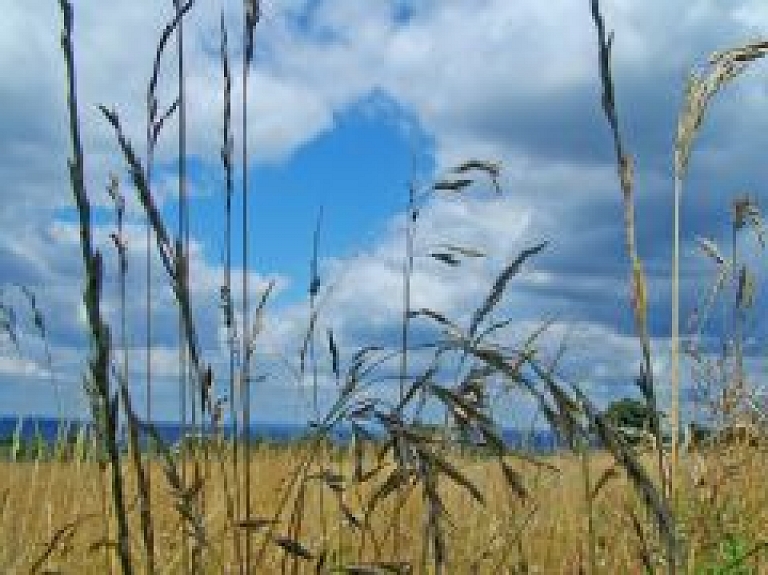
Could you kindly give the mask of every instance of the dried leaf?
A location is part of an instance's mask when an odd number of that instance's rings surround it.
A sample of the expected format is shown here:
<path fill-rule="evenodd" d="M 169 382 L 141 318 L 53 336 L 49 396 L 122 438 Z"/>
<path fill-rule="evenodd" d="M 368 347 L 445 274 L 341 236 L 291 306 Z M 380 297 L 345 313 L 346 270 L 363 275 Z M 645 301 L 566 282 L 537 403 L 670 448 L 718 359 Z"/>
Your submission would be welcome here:
<path fill-rule="evenodd" d="M 478 503 L 485 504 L 485 499 L 483 494 L 478 487 L 454 466 L 445 459 L 436 454 L 425 451 L 421 451 L 421 455 L 439 472 L 451 479 L 453 482 L 467 490 Z"/>
<path fill-rule="evenodd" d="M 641 520 L 637 516 L 634 510 L 630 508 L 629 513 L 633 528 L 640 542 L 640 551 L 641 559 L 645 568 L 646 573 L 653 573 L 655 572 L 653 559 L 649 547 L 646 535 L 643 529 Z"/>
<path fill-rule="evenodd" d="M 368 524 L 368 519 L 379 504 L 386 499 L 396 491 L 405 485 L 409 484 L 412 476 L 411 472 L 398 468 L 393 470 L 389 476 L 378 488 L 372 495 L 368 501 L 365 514 L 366 520 Z"/>
<path fill-rule="evenodd" d="M 742 266 L 739 273 L 737 295 L 737 304 L 739 308 L 744 309 L 751 307 L 754 303 L 755 291 L 755 280 L 753 275 L 746 266 Z"/>
<path fill-rule="evenodd" d="M 600 477 L 592 489 L 590 493 L 590 500 L 594 500 L 600 492 L 611 480 L 619 477 L 619 475 L 614 464 L 603 471 Z"/>
<path fill-rule="evenodd" d="M 267 527 L 275 524 L 277 522 L 273 519 L 259 518 L 253 518 L 251 519 L 236 521 L 235 525 L 240 529 L 252 531 L 260 531 Z"/>
<path fill-rule="evenodd" d="M 5 332 L 18 352 L 20 349 L 17 330 L 17 319 L 14 310 L 10 307 L 0 303 L 0 331 Z"/>
<path fill-rule="evenodd" d="M 345 479 L 344 475 L 328 470 L 324 470 L 324 471 L 307 475 L 307 480 L 319 480 L 326 484 L 331 489 L 336 492 L 341 492 L 344 488 Z"/>
<path fill-rule="evenodd" d="M 486 161 L 482 160 L 469 160 L 454 168 L 454 172 L 462 173 L 474 170 L 478 170 L 483 171 L 495 178 L 500 175 L 501 168 L 501 164 L 497 162 Z"/>
<path fill-rule="evenodd" d="M 439 191 L 460 192 L 468 186 L 472 184 L 474 180 L 470 179 L 457 179 L 455 180 L 440 180 L 434 183 L 432 187 L 433 191 Z"/>
<path fill-rule="evenodd" d="M 433 252 L 429 256 L 441 262 L 451 266 L 457 266 L 461 264 L 460 260 L 453 255 L 449 253 L 445 252 Z"/>
<path fill-rule="evenodd" d="M 447 319 L 443 314 L 427 308 L 420 308 L 422 309 L 410 311 L 408 315 L 411 318 L 423 316 L 434 320 L 449 329 L 453 333 L 457 335 L 461 333 L 459 326 Z"/>
<path fill-rule="evenodd" d="M 525 500 L 530 496 L 525 486 L 524 481 L 520 473 L 511 468 L 507 463 L 500 459 L 499 461 L 501 468 L 506 480 L 507 484 L 519 499 Z"/>
<path fill-rule="evenodd" d="M 338 503 L 339 507 L 347 522 L 351 525 L 357 529 L 362 529 L 363 525 L 362 520 L 358 519 L 348 506 L 339 498 Z"/>
<path fill-rule="evenodd" d="M 718 266 L 729 265 L 729 261 L 724 257 L 722 255 L 716 243 L 713 241 L 706 238 L 696 238 L 697 243 L 704 253 L 718 264 Z"/>
<path fill-rule="evenodd" d="M 436 246 L 443 250 L 454 253 L 457 253 L 463 256 L 471 258 L 481 258 L 487 255 L 483 252 L 476 249 L 458 245 L 441 243 Z"/>
<path fill-rule="evenodd" d="M 297 541 L 288 537 L 280 536 L 276 536 L 273 540 L 277 545 L 290 554 L 297 557 L 307 560 L 312 560 L 314 557 L 312 553 L 305 547 Z"/>
<path fill-rule="evenodd" d="M 340 376 L 339 365 L 339 353 L 332 329 L 329 328 L 327 334 L 328 332 L 328 341 L 329 351 L 331 355 L 332 371 L 337 380 Z"/>
<path fill-rule="evenodd" d="M 212 410 L 212 405 L 211 392 L 213 384 L 213 374 L 211 365 L 208 365 L 204 371 L 200 386 L 201 392 L 201 408 L 203 409 L 207 408 L 210 414 Z"/>
<path fill-rule="evenodd" d="M 648 297 L 647 292 L 647 284 L 644 271 L 641 262 L 635 258 L 632 266 L 633 274 L 632 289 L 632 305 L 636 315 L 638 325 L 642 325 L 643 321 L 646 316 L 647 312 Z"/>
<path fill-rule="evenodd" d="M 409 575 L 412 571 L 412 567 L 407 563 L 379 562 L 372 563 L 363 563 L 345 566 L 340 572 L 349 575 L 384 575 L 388 574 L 403 575 Z"/>

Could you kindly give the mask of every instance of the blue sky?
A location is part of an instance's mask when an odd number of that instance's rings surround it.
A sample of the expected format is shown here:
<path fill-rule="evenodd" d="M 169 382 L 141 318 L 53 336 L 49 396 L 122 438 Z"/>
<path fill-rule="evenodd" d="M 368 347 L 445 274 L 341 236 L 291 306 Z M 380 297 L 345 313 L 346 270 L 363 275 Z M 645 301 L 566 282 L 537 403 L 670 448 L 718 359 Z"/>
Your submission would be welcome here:
<path fill-rule="evenodd" d="M 403 209 L 407 201 L 409 183 L 413 178 L 428 177 L 433 168 L 429 137 L 421 132 L 417 121 L 383 94 L 373 93 L 335 114 L 333 129 L 310 140 L 294 152 L 289 159 L 267 165 L 254 165 L 249 172 L 252 208 L 250 212 L 253 226 L 249 259 L 257 269 L 278 272 L 291 278 L 281 299 L 291 302 L 306 295 L 313 249 L 313 237 L 319 222 L 318 255 L 344 258 L 371 247 L 385 230 L 390 217 Z M 191 210 L 191 227 L 205 235 L 204 254 L 207 261 L 214 265 L 224 260 L 224 192 L 219 183 L 213 182 L 212 190 L 194 200 Z M 233 224 L 240 227 L 242 203 L 241 185 L 237 181 L 233 207 Z M 203 180 L 212 176 L 216 169 L 198 163 L 193 166 L 193 178 Z M 242 265 L 242 243 L 239 235 L 233 246 L 232 257 L 237 266 Z M 177 222 L 176 204 L 169 204 L 165 213 L 168 222 Z M 165 169 L 174 175 L 175 165 Z"/>
<path fill-rule="evenodd" d="M 308 320 L 307 294 L 313 235 L 320 212 L 319 261 L 323 289 L 320 333 L 333 328 L 344 358 L 368 343 L 396 348 L 401 307 L 404 208 L 409 182 L 425 185 L 465 159 L 486 159 L 502 164 L 502 197 L 480 182 L 464 200 L 437 195 L 424 204 L 416 235 L 413 307 L 430 306 L 457 320 L 467 320 L 505 264 L 524 249 L 545 240 L 551 243 L 512 284 L 496 316 L 514 319 L 506 336 L 513 346 L 548 318 L 554 324 L 541 343 L 543 356 L 553 356 L 565 337 L 567 351 L 560 365 L 562 378 L 581 384 L 600 403 L 630 393 L 640 357 L 629 310 L 620 197 L 608 131 L 601 113 L 596 41 L 587 1 L 431 0 L 273 0 L 265 3 L 249 85 L 249 147 L 251 284 L 255 298 L 271 279 L 277 286 L 260 340 L 258 370 L 268 377 L 257 392 L 254 409 L 260 420 L 300 420 L 312 412 L 308 382 L 295 382 L 296 355 Z M 63 63 L 58 46 L 59 16 L 55 3 L 17 3 L 0 24 L 0 195 L 0 259 L 4 300 L 20 310 L 21 352 L 3 339 L 0 357 L 0 413 L 55 413 L 50 374 L 15 283 L 34 289 L 48 322 L 54 380 L 61 388 L 67 415 L 85 413 L 80 383 L 86 357 L 77 226 L 66 174 L 67 142 Z M 765 35 L 768 11 L 760 2 L 743 0 L 726 3 L 605 0 L 603 11 L 615 34 L 614 57 L 618 104 L 628 146 L 636 158 L 638 239 L 650 282 L 650 321 L 662 399 L 668 375 L 673 137 L 686 75 L 713 51 Z M 220 13 L 225 14 L 233 60 L 236 144 L 235 271 L 240 274 L 240 51 L 235 40 L 241 25 L 241 2 L 197 2 L 186 27 L 193 296 L 205 354 L 218 370 L 224 365 L 220 314 L 216 305 L 223 272 L 223 176 L 218 154 L 221 143 L 222 79 L 218 57 Z M 173 4 L 118 0 L 108 9 L 93 2 L 76 5 L 76 48 L 89 189 L 94 206 L 97 242 L 108 252 L 114 223 L 105 189 L 110 171 L 126 175 L 113 135 L 95 107 L 114 105 L 137 149 L 143 153 L 144 100 L 156 42 Z M 715 101 L 696 144 L 683 206 L 683 313 L 688 315 L 704 294 L 714 270 L 696 246 L 700 235 L 724 243 L 728 236 L 728 204 L 738 193 L 750 192 L 759 204 L 767 197 L 763 139 L 768 126 L 765 64 L 758 64 Z M 176 411 L 176 319 L 163 271 L 156 261 L 153 276 L 157 417 L 170 418 Z M 143 315 L 144 222 L 127 179 L 122 188 L 129 200 L 126 232 L 129 252 L 129 332 L 134 381 L 141 382 Z M 176 226 L 174 122 L 159 143 L 153 187 L 171 229 Z M 470 245 L 489 255 L 453 271 L 423 256 L 441 242 Z M 756 321 L 750 328 L 747 364 L 758 386 L 764 367 L 765 333 Z M 507 422 L 529 421 L 530 410 L 516 398 L 497 407 Z M 176 82 L 171 59 L 163 66 L 159 92 L 161 103 L 172 102 Z M 105 310 L 113 321 L 118 316 L 114 261 L 106 277 Z M 717 320 L 708 327 L 708 352 L 716 347 L 725 312 L 717 307 Z M 336 393 L 326 369 L 321 375 L 320 399 L 325 405 Z M 758 278 L 756 317 L 765 309 L 759 256 L 752 259 Z M 742 252 L 756 254 L 756 244 L 744 241 Z"/>

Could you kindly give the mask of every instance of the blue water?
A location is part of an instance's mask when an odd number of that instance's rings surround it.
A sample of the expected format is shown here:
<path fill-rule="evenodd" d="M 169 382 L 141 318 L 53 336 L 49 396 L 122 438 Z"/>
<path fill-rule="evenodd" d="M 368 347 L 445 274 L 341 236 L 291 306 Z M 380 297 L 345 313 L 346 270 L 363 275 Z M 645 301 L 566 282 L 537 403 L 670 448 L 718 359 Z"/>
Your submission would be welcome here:
<path fill-rule="evenodd" d="M 16 417 L 0 417 L 0 441 L 14 436 L 21 422 L 21 439 L 27 441 L 35 439 L 38 435 L 48 442 L 56 440 L 62 429 L 63 424 L 73 436 L 84 426 L 91 425 L 81 421 L 73 421 L 61 422 L 58 418 L 38 417 L 31 417 L 20 419 Z M 549 430 L 523 431 L 506 427 L 502 432 L 502 439 L 510 449 L 521 449 L 541 454 L 552 453 L 562 446 L 555 434 Z M 289 443 L 307 437 L 312 429 L 305 425 L 285 423 L 257 423 L 249 426 L 250 438 L 279 443 Z M 162 441 L 170 445 L 177 443 L 183 434 L 181 425 L 174 423 L 156 423 L 155 428 Z M 345 443 L 352 438 L 352 428 L 338 427 L 331 432 L 330 437 L 334 442 Z M 231 430 L 224 426 L 223 430 L 226 436 Z"/>

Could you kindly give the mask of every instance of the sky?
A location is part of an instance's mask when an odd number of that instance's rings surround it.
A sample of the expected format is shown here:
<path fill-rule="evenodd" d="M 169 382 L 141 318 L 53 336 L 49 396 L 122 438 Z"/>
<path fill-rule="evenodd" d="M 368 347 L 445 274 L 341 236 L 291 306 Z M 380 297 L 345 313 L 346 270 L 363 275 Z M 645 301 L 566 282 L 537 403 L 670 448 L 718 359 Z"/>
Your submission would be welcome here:
<path fill-rule="evenodd" d="M 582 388 L 600 404 L 631 393 L 641 360 L 630 312 L 622 208 L 610 135 L 601 110 L 596 41 L 588 0 L 380 0 L 272 0 L 263 4 L 248 84 L 249 282 L 254 302 L 272 280 L 276 282 L 257 341 L 253 410 L 256 421 L 302 421 L 327 407 L 338 391 L 330 370 L 325 334 L 332 329 L 344 363 L 367 344 L 395 350 L 399 344 L 405 216 L 409 186 L 424 191 L 465 159 L 490 160 L 502 165 L 500 196 L 482 178 L 463 195 L 433 194 L 424 199 L 414 233 L 413 308 L 429 307 L 465 325 L 503 268 L 525 249 L 547 240 L 548 244 L 511 283 L 493 318 L 512 320 L 503 337 L 514 347 L 546 321 L 552 323 L 540 342 L 542 359 L 554 358 L 564 344 L 557 374 Z M 87 367 L 87 326 L 81 302 L 83 283 L 77 219 L 67 174 L 68 141 L 64 61 L 59 46 L 61 19 L 56 2 L 10 3 L 0 23 L 0 259 L 2 302 L 16 309 L 19 346 L 0 338 L 0 414 L 83 416 L 87 410 L 81 382 Z M 689 0 L 685 2 L 606 0 L 602 4 L 608 27 L 614 31 L 613 57 L 617 104 L 626 144 L 636 162 L 637 238 L 649 281 L 649 318 L 661 401 L 668 402 L 674 133 L 688 73 L 703 68 L 710 53 L 765 36 L 768 10 L 762 2 Z M 110 238 L 117 224 L 106 188 L 111 172 L 119 175 L 127 204 L 125 238 L 128 252 L 127 349 L 136 404 L 144 406 L 145 223 L 113 133 L 97 107 L 114 108 L 143 159 L 146 91 L 158 38 L 173 13 L 173 2 L 117 1 L 76 3 L 74 40 L 88 189 L 93 208 L 95 241 L 107 257 L 103 308 L 113 327 L 113 343 L 120 349 L 117 259 Z M 233 69 L 235 170 L 234 286 L 242 279 L 240 124 L 242 3 L 198 0 L 185 23 L 192 295 L 204 355 L 217 373 L 217 395 L 225 395 L 226 353 L 219 297 L 224 271 L 224 178 L 220 158 L 223 105 L 220 18 L 224 14 Z M 682 205 L 682 311 L 685 319 L 704 298 L 717 270 L 697 246 L 697 238 L 711 238 L 729 252 L 729 206 L 735 197 L 748 192 L 760 206 L 768 196 L 764 140 L 768 127 L 766 65 L 757 64 L 714 100 L 695 145 Z M 173 419 L 178 412 L 178 320 L 164 271 L 155 257 L 152 264 L 154 418 Z M 171 118 L 159 140 L 151 185 L 170 230 L 176 230 L 177 123 Z M 747 327 L 746 365 L 758 387 L 765 371 L 765 330 L 757 320 L 766 309 L 760 246 L 745 235 L 737 245 L 758 276 L 755 308 Z M 298 352 L 309 321 L 308 291 L 315 233 L 321 291 L 319 296 L 317 406 L 311 377 L 298 378 Z M 472 247 L 487 255 L 454 268 L 427 257 L 445 243 Z M 519 426 L 536 420 L 529 402 L 514 394 L 494 408 L 504 422 Z M 161 108 L 176 98 L 175 46 L 172 42 L 162 62 L 158 92 Z M 716 351 L 729 322 L 727 305 L 717 305 L 702 340 L 708 354 Z M 45 319 L 46 339 L 40 339 L 20 285 L 31 290 Z M 414 342 L 434 335 L 423 321 L 414 325 Z M 684 365 L 684 399 L 689 400 L 696 383 Z M 375 392 L 390 397 L 394 388 L 385 373 Z M 413 353 L 414 370 L 427 358 Z"/>

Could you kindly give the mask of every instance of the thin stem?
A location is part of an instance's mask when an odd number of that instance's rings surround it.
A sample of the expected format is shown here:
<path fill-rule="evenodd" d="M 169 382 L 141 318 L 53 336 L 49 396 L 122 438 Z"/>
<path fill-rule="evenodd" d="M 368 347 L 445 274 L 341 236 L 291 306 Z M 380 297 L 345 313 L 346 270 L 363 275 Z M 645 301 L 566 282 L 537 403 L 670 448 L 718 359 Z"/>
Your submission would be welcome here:
<path fill-rule="evenodd" d="M 122 360 L 121 371 L 119 376 L 120 390 L 124 405 L 127 423 L 130 453 L 136 477 L 141 528 L 145 554 L 147 573 L 152 575 L 155 571 L 152 520 L 148 497 L 148 487 L 146 481 L 146 476 L 141 459 L 138 424 L 132 410 L 129 388 L 129 374 L 126 303 L 127 254 L 124 233 L 124 200 L 117 190 L 117 182 L 115 181 L 113 191 L 117 207 L 117 221 L 118 227 L 116 243 L 119 257 L 119 290 L 120 312 Z"/>
<path fill-rule="evenodd" d="M 179 281 L 181 285 L 188 286 L 187 277 L 188 237 L 187 222 L 186 173 L 186 109 L 184 63 L 184 24 L 181 15 L 181 0 L 173 0 L 179 22 L 176 29 L 178 89 L 179 98 L 178 115 L 178 205 L 179 203 L 177 254 Z M 187 354 L 184 325 L 185 319 L 180 310 L 179 319 L 179 387 L 181 418 L 181 447 L 182 455 L 181 474 L 183 485 L 187 484 L 187 463 L 189 456 L 188 433 L 188 411 L 187 400 L 189 395 Z M 189 570 L 195 571 L 195 556 L 190 557 L 188 539 L 182 531 L 185 564 Z"/>
<path fill-rule="evenodd" d="M 589 568 L 589 573 L 597 574 L 597 556 L 596 558 L 597 542 L 594 521 L 594 512 L 593 503 L 589 449 L 588 441 L 583 440 L 579 447 L 582 470 L 583 480 L 584 495 L 586 507 Z"/>
<path fill-rule="evenodd" d="M 224 288 L 222 296 L 227 334 L 227 343 L 229 359 L 228 372 L 228 386 L 233 460 L 232 467 L 233 477 L 234 501 L 232 501 L 232 495 L 227 488 L 228 505 L 233 523 L 241 505 L 240 500 L 238 454 L 238 424 L 235 376 L 236 336 L 232 292 L 232 200 L 233 192 L 231 114 L 231 78 L 228 49 L 226 24 L 222 12 L 221 23 L 221 54 L 224 84 L 223 135 L 222 157 L 225 176 L 225 252 L 226 250 Z M 242 554 L 239 533 L 233 529 L 233 547 L 237 563 L 242 566 Z"/>
<path fill-rule="evenodd" d="M 729 400 L 729 407 L 736 409 L 741 398 L 744 387 L 743 350 L 744 315 L 740 293 L 740 286 L 742 270 L 738 252 L 737 235 L 739 224 L 734 218 L 732 225 L 732 269 L 734 289 L 734 306 L 733 310 L 734 336 L 734 369 L 735 373 Z M 739 216 L 735 214 L 735 218 Z"/>
<path fill-rule="evenodd" d="M 674 237 L 672 283 L 672 322 L 671 345 L 671 427 L 672 443 L 669 485 L 673 507 L 677 500 L 678 484 L 678 474 L 680 411 L 679 391 L 680 383 L 679 300 L 680 221 L 680 208 L 683 184 L 681 179 L 678 175 L 675 179 L 674 200 Z"/>
<path fill-rule="evenodd" d="M 251 456 L 251 449 L 249 431 L 251 421 L 250 366 L 249 315 L 248 278 L 249 267 L 248 252 L 248 240 L 249 236 L 248 225 L 248 140 L 247 122 L 248 102 L 248 89 L 249 54 L 243 58 L 242 83 L 242 168 L 243 172 L 242 181 L 243 204 L 242 211 L 242 281 L 243 363 L 242 367 L 243 401 L 243 431 L 245 470 L 245 521 L 251 520 L 251 474 L 250 470 Z M 251 573 L 252 536 L 249 529 L 246 533 L 245 566 L 245 573 Z M 251 31 L 247 17 L 244 26 L 244 41 L 249 47 L 251 44 Z"/>
<path fill-rule="evenodd" d="M 403 263 L 403 313 L 401 323 L 401 345 L 399 383 L 399 404 L 402 405 L 404 399 L 408 375 L 408 358 L 410 317 L 411 301 L 411 281 L 413 270 L 414 257 L 413 252 L 413 231 L 415 211 L 415 192 L 413 184 L 409 184 L 408 201 L 406 213 L 405 232 L 405 259 Z M 393 539 L 393 556 L 396 561 L 400 561 L 400 534 L 402 526 L 402 508 L 405 501 L 405 495 L 399 491 L 394 511 L 393 524 L 395 531 Z M 425 536 L 425 548 L 428 544 L 428 538 Z"/>
<path fill-rule="evenodd" d="M 403 267 L 403 314 L 401 326 L 401 359 L 399 385 L 399 400 L 402 401 L 407 383 L 408 361 L 408 343 L 411 300 L 411 278 L 413 271 L 413 264 L 414 260 L 413 249 L 413 233 L 414 203 L 415 199 L 413 186 L 410 184 L 407 210 L 406 215 L 406 255 Z"/>
<path fill-rule="evenodd" d="M 145 416 L 147 425 L 152 423 L 152 272 L 151 268 L 152 260 L 152 225 L 148 216 L 145 223 L 146 244 L 145 263 L 145 293 L 146 297 L 145 304 L 145 375 L 146 379 L 145 390 Z M 151 186 L 154 160 L 153 125 L 155 120 L 152 106 L 148 99 L 148 107 L 146 165 L 146 178 L 148 186 Z M 155 569 L 154 560 L 154 535 L 151 525 L 146 540 L 148 555 L 148 573 L 153 573 Z M 150 459 L 143 478 L 146 488 L 146 504 L 151 510 L 151 449 L 150 452 Z M 151 445 L 152 440 L 148 438 L 147 445 Z"/>

